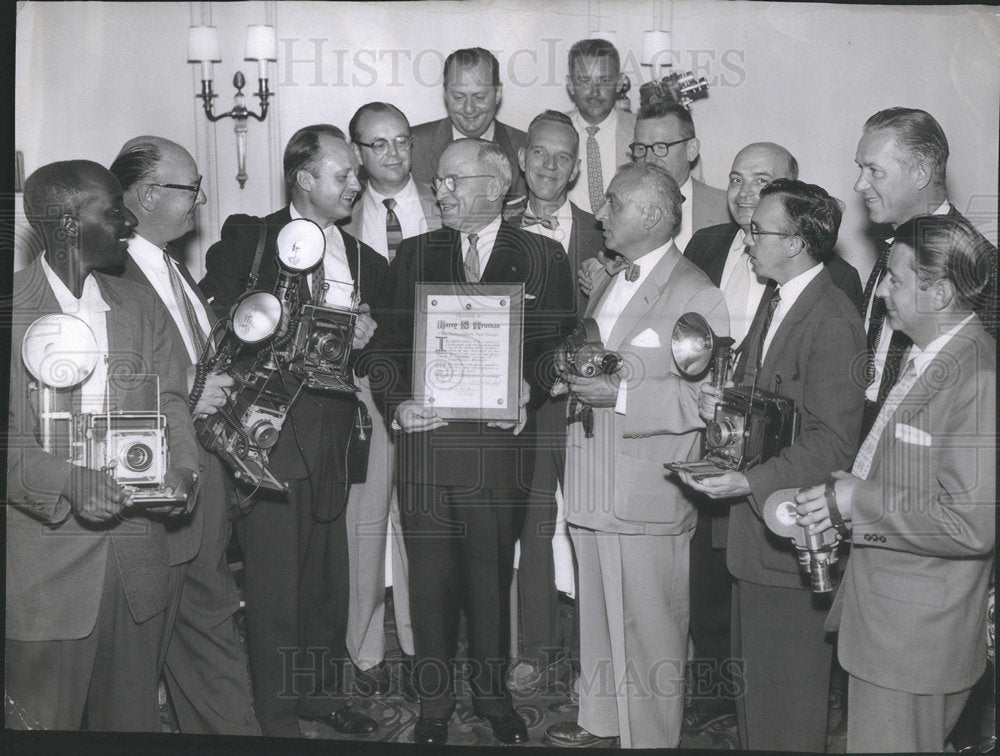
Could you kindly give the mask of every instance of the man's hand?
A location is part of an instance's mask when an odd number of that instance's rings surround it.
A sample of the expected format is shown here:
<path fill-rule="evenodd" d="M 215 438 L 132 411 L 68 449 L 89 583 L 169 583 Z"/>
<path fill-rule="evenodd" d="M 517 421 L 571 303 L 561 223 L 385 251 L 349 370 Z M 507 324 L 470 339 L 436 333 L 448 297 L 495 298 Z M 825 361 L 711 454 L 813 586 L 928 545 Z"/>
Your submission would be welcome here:
<path fill-rule="evenodd" d="M 377 327 L 375 320 L 370 315 L 370 308 L 368 304 L 361 304 L 358 310 L 359 314 L 356 321 L 355 330 L 352 345 L 352 349 L 361 349 L 365 347 L 372 337 Z"/>
<path fill-rule="evenodd" d="M 506 430 L 514 429 L 513 435 L 518 436 L 525 426 L 527 421 L 527 412 L 526 407 L 530 398 L 530 386 L 526 380 L 522 377 L 519 400 L 519 416 L 517 422 L 504 421 L 488 422 L 486 426 Z"/>
<path fill-rule="evenodd" d="M 713 420 L 715 416 L 715 407 L 721 401 L 722 395 L 722 391 L 709 383 L 705 383 L 701 385 L 699 397 L 699 415 L 706 423 Z"/>
<path fill-rule="evenodd" d="M 70 503 L 75 514 L 84 520 L 97 523 L 106 521 L 118 515 L 127 503 L 128 495 L 109 475 L 102 471 L 72 465 L 70 473 L 61 493 Z"/>
<path fill-rule="evenodd" d="M 410 399 L 405 401 L 398 406 L 395 413 L 394 421 L 403 432 L 410 433 L 431 431 L 449 425 L 447 421 L 439 416 L 435 409 L 422 406 L 418 401 Z"/>
<path fill-rule="evenodd" d="M 579 400 L 593 407 L 614 407 L 617 401 L 621 380 L 618 374 L 606 375 L 602 374 L 590 378 L 571 375 L 567 379 L 570 392 Z"/>
<path fill-rule="evenodd" d="M 834 527 L 830 518 L 825 484 L 801 490 L 795 497 L 796 510 L 800 517 L 799 524 L 804 527 L 809 526 L 809 533 L 819 533 Z M 861 479 L 843 470 L 833 472 L 836 505 L 845 523 L 852 522 L 853 503 L 852 499 L 854 489 Z"/>
<path fill-rule="evenodd" d="M 171 468 L 165 472 L 163 488 L 166 495 L 174 497 L 178 500 L 176 504 L 165 504 L 154 506 L 146 507 L 142 510 L 146 513 L 170 516 L 177 516 L 189 514 L 195 505 L 194 488 L 199 475 L 188 468 Z"/>
<path fill-rule="evenodd" d="M 593 289 L 600 280 L 599 275 L 606 275 L 605 265 L 608 261 L 600 251 L 597 258 L 589 258 L 583 261 L 578 271 L 577 275 L 579 288 L 583 294 L 589 297 Z"/>
<path fill-rule="evenodd" d="M 731 471 L 716 476 L 706 477 L 698 481 L 688 472 L 678 470 L 677 474 L 686 485 L 714 499 L 722 499 L 746 496 L 750 494 L 751 490 L 748 482 L 743 472 Z"/>
<path fill-rule="evenodd" d="M 230 393 L 230 389 L 235 380 L 229 375 L 224 373 L 220 374 L 210 373 L 206 377 L 204 388 L 196 406 L 192 413 L 194 417 L 204 416 L 213 414 L 226 404 Z M 193 386 L 195 371 L 195 365 L 188 367 L 188 384 L 189 394 Z"/>

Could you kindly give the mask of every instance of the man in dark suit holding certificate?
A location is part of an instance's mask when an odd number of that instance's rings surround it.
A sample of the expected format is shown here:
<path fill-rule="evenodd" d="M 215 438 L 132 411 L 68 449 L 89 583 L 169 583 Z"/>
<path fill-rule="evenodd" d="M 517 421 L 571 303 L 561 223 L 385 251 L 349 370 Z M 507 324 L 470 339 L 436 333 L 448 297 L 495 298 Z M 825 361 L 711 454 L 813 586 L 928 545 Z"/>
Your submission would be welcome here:
<path fill-rule="evenodd" d="M 445 228 L 403 241 L 393 262 L 379 309 L 379 326 L 366 367 L 377 399 L 396 431 L 398 482 L 403 529 L 410 566 L 410 585 L 415 651 L 415 680 L 421 703 L 421 715 L 415 730 L 415 742 L 440 745 L 447 741 L 449 719 L 455 707 L 451 666 L 457 647 L 460 609 L 466 613 L 474 709 L 489 721 L 496 739 L 506 743 L 527 742 L 526 724 L 515 710 L 505 680 L 508 652 L 508 599 L 514 545 L 522 519 L 531 457 L 530 431 L 521 433 L 545 391 L 545 356 L 572 320 L 572 279 L 565 253 L 559 243 L 505 224 L 500 214 L 511 179 L 510 163 L 498 146 L 479 139 L 461 139 L 448 146 L 442 154 L 433 181 Z M 523 377 L 511 377 L 521 385 L 521 415 L 517 423 L 449 422 L 413 395 L 415 284 L 420 283 L 524 283 Z"/>

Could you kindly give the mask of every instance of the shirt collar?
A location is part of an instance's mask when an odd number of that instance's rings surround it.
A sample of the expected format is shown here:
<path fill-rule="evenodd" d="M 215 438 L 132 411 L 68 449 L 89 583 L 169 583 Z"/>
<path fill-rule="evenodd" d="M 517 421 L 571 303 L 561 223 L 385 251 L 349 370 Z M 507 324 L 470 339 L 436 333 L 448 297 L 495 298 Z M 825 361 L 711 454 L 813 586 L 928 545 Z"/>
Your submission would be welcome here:
<path fill-rule="evenodd" d="M 730 253 L 737 252 L 737 251 L 742 254 L 745 250 L 746 244 L 746 235 L 742 228 L 739 227 L 730 247 Z"/>
<path fill-rule="evenodd" d="M 951 210 L 950 202 L 946 199 L 941 205 L 930 214 L 933 215 L 947 215 Z M 894 243 L 894 236 L 891 236 L 885 239 L 885 243 L 890 246 Z"/>
<path fill-rule="evenodd" d="M 591 124 L 583 118 L 578 108 L 574 110 L 573 119 L 579 132 L 586 134 L 586 128 L 595 125 L 602 131 L 612 131 L 617 124 L 617 107 L 613 107 L 604 120 L 597 124 Z"/>
<path fill-rule="evenodd" d="M 679 187 L 681 193 L 684 199 L 685 206 L 690 208 L 692 206 L 693 178 L 690 172 L 688 178 L 684 184 Z"/>
<path fill-rule="evenodd" d="M 492 141 L 495 133 L 495 118 L 487 128 L 485 132 L 477 138 L 487 141 Z M 452 138 L 454 142 L 460 139 L 469 138 L 463 134 L 452 124 Z"/>
<path fill-rule="evenodd" d="M 163 257 L 165 251 L 137 233 L 133 233 L 129 240 L 129 254 L 141 269 L 154 269 L 162 272 L 166 270 L 166 263 Z"/>
<path fill-rule="evenodd" d="M 411 200 L 414 196 L 418 196 L 415 182 L 411 174 L 408 181 L 400 191 L 395 195 L 391 195 L 399 204 Z M 381 194 L 369 182 L 366 186 L 365 191 L 374 205 L 382 205 L 384 200 L 390 197 L 390 195 Z"/>
<path fill-rule="evenodd" d="M 478 236 L 477 247 L 481 252 L 485 249 L 491 249 L 494 243 L 499 230 L 502 217 L 498 214 L 492 221 L 482 228 L 475 232 Z M 467 240 L 469 232 L 462 232 L 463 241 Z"/>
<path fill-rule="evenodd" d="M 85 280 L 79 300 L 73 294 L 48 264 L 43 253 L 39 258 L 43 272 L 63 313 L 74 314 L 82 310 L 93 312 L 105 312 L 111 309 L 102 296 L 94 275 L 89 273 Z"/>
<path fill-rule="evenodd" d="M 298 211 L 294 204 L 291 200 L 289 203 L 289 211 L 292 220 L 306 217 Z M 324 232 L 328 233 L 329 229 L 336 227 L 335 222 L 331 222 L 330 224 L 323 228 Z"/>
<path fill-rule="evenodd" d="M 785 308 L 785 313 L 791 307 L 804 290 L 814 278 L 822 272 L 824 265 L 817 262 L 814 266 L 778 287 L 780 294 L 781 302 Z"/>
<path fill-rule="evenodd" d="M 976 316 L 973 312 L 947 332 L 933 340 L 925 349 L 921 350 L 915 344 L 910 347 L 910 357 L 913 361 L 917 376 L 921 375 L 930 363 L 944 347 L 958 332 Z"/>

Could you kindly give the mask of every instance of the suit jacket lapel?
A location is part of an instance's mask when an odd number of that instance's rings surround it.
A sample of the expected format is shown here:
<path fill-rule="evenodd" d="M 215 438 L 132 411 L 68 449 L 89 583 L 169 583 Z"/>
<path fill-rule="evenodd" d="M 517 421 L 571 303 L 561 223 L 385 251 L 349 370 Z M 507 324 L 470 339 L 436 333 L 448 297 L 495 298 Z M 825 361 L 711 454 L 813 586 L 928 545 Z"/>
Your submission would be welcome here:
<path fill-rule="evenodd" d="M 610 349 L 619 349 L 626 334 L 630 333 L 639 320 L 655 302 L 658 297 L 659 290 L 665 286 L 677 264 L 680 254 L 675 245 L 671 244 L 668 250 L 641 284 L 628 302 L 615 324 L 605 346 Z"/>
<path fill-rule="evenodd" d="M 778 355 L 784 351 L 786 342 L 794 325 L 808 317 L 816 302 L 822 299 L 828 286 L 833 285 L 828 273 L 824 268 L 807 286 L 801 293 L 780 323 L 772 338 L 768 348 L 768 355 Z M 766 302 L 762 298 L 762 306 L 766 308 Z"/>

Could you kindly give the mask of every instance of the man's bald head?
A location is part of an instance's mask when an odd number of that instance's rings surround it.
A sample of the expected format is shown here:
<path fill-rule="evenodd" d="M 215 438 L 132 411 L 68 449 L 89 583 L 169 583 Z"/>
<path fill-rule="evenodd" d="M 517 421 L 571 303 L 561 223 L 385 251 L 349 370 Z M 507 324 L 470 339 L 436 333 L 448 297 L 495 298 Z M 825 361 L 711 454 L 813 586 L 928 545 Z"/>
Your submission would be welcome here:
<path fill-rule="evenodd" d="M 795 158 L 786 148 L 771 142 L 758 142 L 747 145 L 737 153 L 730 172 L 727 190 L 727 202 L 731 216 L 746 232 L 749 228 L 751 217 L 760 200 L 760 191 L 769 183 L 777 178 L 798 179 L 798 164 Z"/>
<path fill-rule="evenodd" d="M 194 228 L 196 208 L 207 200 L 200 187 L 201 178 L 192 155 L 179 144 L 158 136 L 144 135 L 127 141 L 110 167 L 111 172 L 118 178 L 124 193 L 126 206 L 135 214 L 139 222 L 137 233 L 160 248 L 183 236 Z"/>

